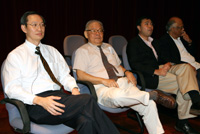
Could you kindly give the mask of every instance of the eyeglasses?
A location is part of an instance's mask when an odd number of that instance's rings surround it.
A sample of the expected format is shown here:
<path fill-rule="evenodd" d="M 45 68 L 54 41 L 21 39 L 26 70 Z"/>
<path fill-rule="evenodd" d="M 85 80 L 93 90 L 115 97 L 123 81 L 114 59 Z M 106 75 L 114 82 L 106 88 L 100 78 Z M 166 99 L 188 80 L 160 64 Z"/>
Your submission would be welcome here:
<path fill-rule="evenodd" d="M 185 27 L 183 26 L 179 27 L 179 26 L 174 27 L 178 29 L 183 29 Z"/>
<path fill-rule="evenodd" d="M 85 30 L 88 31 L 89 31 L 93 33 L 99 32 L 97 33 L 103 33 L 105 31 L 101 29 L 98 30 L 94 29 L 90 30 Z"/>
<path fill-rule="evenodd" d="M 34 24 L 28 24 L 26 25 L 30 25 L 34 28 L 38 28 L 39 25 L 41 28 L 45 28 L 47 26 L 43 23 L 39 23 L 41 24 L 32 23 Z"/>

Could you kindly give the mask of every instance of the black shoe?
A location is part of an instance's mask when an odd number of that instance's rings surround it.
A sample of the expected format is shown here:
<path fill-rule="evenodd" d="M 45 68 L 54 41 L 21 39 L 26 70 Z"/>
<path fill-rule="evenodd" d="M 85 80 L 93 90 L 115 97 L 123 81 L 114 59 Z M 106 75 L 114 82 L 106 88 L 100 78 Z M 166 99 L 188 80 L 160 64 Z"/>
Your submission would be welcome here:
<path fill-rule="evenodd" d="M 199 115 L 200 115 L 200 102 L 192 104 L 191 108 L 190 109 L 190 114 Z"/>
<path fill-rule="evenodd" d="M 185 134 L 200 134 L 200 132 L 196 131 L 195 129 L 191 127 L 189 123 L 186 123 L 182 125 L 179 125 L 178 122 L 175 126 L 175 128 L 176 130 Z"/>

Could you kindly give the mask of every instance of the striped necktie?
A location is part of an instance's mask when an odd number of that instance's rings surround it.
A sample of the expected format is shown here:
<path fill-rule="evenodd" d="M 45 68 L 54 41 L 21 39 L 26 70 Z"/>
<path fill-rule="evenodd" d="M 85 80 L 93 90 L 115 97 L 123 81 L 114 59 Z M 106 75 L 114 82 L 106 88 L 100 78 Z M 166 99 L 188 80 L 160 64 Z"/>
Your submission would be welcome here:
<path fill-rule="evenodd" d="M 108 74 L 109 78 L 110 79 L 114 79 L 116 81 L 118 78 L 115 72 L 119 73 L 118 72 L 117 69 L 111 64 L 109 63 L 107 58 L 102 49 L 101 46 L 97 46 L 99 47 L 102 59 L 102 61 Z"/>
<path fill-rule="evenodd" d="M 51 78 L 53 82 L 54 82 L 58 85 L 59 85 L 61 89 L 63 89 L 63 85 L 56 79 L 50 68 L 48 64 L 42 55 L 40 49 L 40 47 L 36 47 L 36 49 L 35 53 L 39 55 L 43 65 L 45 69 Z"/>

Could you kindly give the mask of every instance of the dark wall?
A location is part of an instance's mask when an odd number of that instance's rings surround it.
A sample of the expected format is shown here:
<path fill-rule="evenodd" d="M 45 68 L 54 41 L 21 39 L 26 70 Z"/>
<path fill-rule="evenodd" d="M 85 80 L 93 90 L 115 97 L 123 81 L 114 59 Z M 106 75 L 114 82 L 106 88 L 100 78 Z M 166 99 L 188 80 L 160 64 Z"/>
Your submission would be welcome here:
<path fill-rule="evenodd" d="M 25 38 L 23 33 L 20 28 L 20 24 L 19 22 L 20 18 L 24 12 L 32 10 L 39 12 L 43 15 L 47 22 L 46 35 L 42 42 L 51 45 L 55 47 L 63 54 L 63 40 L 65 36 L 72 34 L 79 34 L 83 35 L 84 27 L 86 22 L 91 19 L 97 19 L 103 22 L 105 30 L 105 36 L 104 41 L 107 43 L 109 36 L 113 35 L 118 34 L 125 36 L 128 40 L 135 36 L 137 33 L 135 25 L 137 18 L 144 15 L 149 15 L 153 18 L 155 26 L 153 36 L 154 38 L 158 38 L 165 33 L 165 25 L 168 19 L 172 16 L 178 16 L 182 18 L 184 22 L 186 31 L 195 42 L 196 40 L 196 52 L 198 52 L 200 48 L 200 28 L 199 24 L 200 13 L 199 6 L 200 8 L 199 0 L 130 0 L 61 0 L 0 0 L 0 18 L 1 16 L 0 25 L 1 40 L 0 51 L 1 54 L 0 59 L 0 65 L 6 57 L 9 52 L 16 47 L 24 42 Z M 200 54 L 196 53 L 196 58 L 200 57 Z"/>

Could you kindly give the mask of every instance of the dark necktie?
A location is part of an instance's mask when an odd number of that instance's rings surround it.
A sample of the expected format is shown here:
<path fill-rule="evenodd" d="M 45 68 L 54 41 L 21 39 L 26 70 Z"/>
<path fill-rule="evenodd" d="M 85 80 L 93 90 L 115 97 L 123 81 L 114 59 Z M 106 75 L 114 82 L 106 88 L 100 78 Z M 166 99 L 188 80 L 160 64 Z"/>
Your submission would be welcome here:
<path fill-rule="evenodd" d="M 118 72 L 117 69 L 111 64 L 109 63 L 107 58 L 103 51 L 102 50 L 101 46 L 97 46 L 99 47 L 102 59 L 102 61 L 108 74 L 109 78 L 110 79 L 114 79 L 116 81 L 118 78 L 115 72 L 119 73 Z"/>
<path fill-rule="evenodd" d="M 50 68 L 48 64 L 42 55 L 39 47 L 36 47 L 36 49 L 35 53 L 39 55 L 43 65 L 45 69 L 51 78 L 53 82 L 54 82 L 62 88 L 60 89 L 63 89 L 63 85 L 56 79 Z"/>

